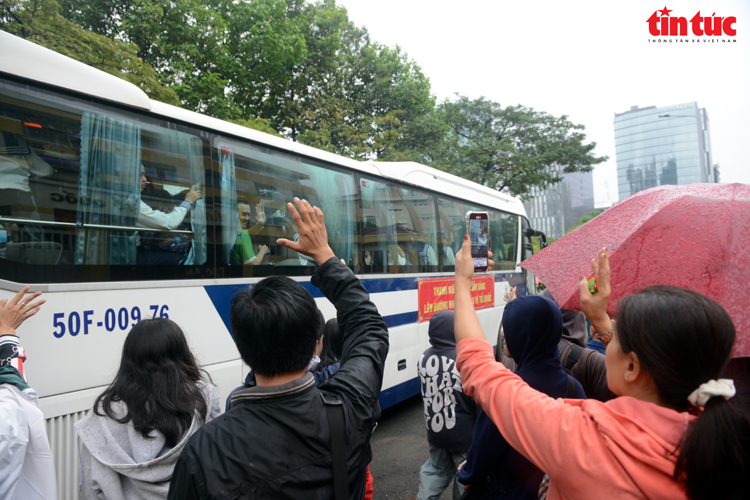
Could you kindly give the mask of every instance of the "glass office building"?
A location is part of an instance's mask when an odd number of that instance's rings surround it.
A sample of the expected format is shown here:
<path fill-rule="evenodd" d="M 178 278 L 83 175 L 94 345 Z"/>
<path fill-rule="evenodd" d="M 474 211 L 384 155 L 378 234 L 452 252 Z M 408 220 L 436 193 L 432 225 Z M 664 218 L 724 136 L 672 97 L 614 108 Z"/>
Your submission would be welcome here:
<path fill-rule="evenodd" d="M 579 219 L 594 210 L 593 172 L 563 174 L 563 180 L 543 190 L 534 187 L 531 192 L 534 198 L 523 202 L 532 228 L 544 232 L 547 238 L 559 238 L 565 235 L 567 230 L 575 226 Z"/>
<path fill-rule="evenodd" d="M 620 201 L 641 190 L 661 185 L 718 182 L 718 169 L 712 163 L 709 122 L 705 108 L 699 108 L 696 102 L 660 107 L 651 106 L 644 108 L 634 106 L 628 111 L 615 114 L 614 122 L 619 196 Z"/>

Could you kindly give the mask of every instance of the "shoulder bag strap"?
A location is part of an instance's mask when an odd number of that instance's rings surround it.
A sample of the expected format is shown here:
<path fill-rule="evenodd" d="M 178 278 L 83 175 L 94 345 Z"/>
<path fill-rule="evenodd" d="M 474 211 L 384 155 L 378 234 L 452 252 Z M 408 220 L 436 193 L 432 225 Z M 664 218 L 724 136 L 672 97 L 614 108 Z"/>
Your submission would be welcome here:
<path fill-rule="evenodd" d="M 584 347 L 574 344 L 570 353 L 567 359 L 566 364 L 564 368 L 567 373 L 570 374 L 573 368 L 576 364 L 584 351 Z"/>
<path fill-rule="evenodd" d="M 346 462 L 345 425 L 343 405 L 342 402 L 337 395 L 321 391 L 320 394 L 326 409 L 327 418 L 330 430 L 331 442 L 331 449 L 333 473 L 334 495 L 334 500 L 349 500 L 349 495 L 348 472 Z"/>
<path fill-rule="evenodd" d="M 576 386 L 575 385 L 575 379 L 570 375 L 568 375 L 568 382 L 567 399 L 574 399 L 575 397 Z"/>

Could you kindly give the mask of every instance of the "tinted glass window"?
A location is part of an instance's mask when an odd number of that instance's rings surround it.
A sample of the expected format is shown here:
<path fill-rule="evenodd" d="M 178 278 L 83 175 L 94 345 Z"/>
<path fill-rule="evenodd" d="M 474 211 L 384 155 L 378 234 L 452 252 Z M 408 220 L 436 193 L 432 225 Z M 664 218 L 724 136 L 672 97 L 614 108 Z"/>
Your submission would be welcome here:
<path fill-rule="evenodd" d="M 516 259 L 518 240 L 518 216 L 504 213 L 494 210 L 489 210 L 490 240 L 490 249 L 493 253 L 493 260 L 495 263 L 494 270 L 513 270 L 516 266 Z"/>
<path fill-rule="evenodd" d="M 437 230 L 434 200 L 432 196 L 421 191 L 404 188 L 395 184 L 378 181 L 367 178 L 360 178 L 361 204 L 361 217 L 358 221 L 357 230 L 362 246 L 362 251 L 359 257 L 361 272 L 374 273 L 433 272 L 438 270 Z"/>
<path fill-rule="evenodd" d="M 465 216 L 468 211 L 484 211 L 484 209 L 450 199 L 440 198 L 438 201 L 438 205 L 440 221 L 440 253 L 443 271 L 455 271 L 455 255 L 461 248 L 463 238 L 466 233 L 466 225 Z"/>
<path fill-rule="evenodd" d="M 33 91 L 19 92 L 9 86 L 0 98 L 0 215 L 3 219 L 0 229 L 9 243 L 0 250 L 8 279 L 19 281 L 94 281 L 140 279 L 163 279 L 186 276 L 197 267 L 213 267 L 209 254 L 206 200 L 190 194 L 191 186 L 205 193 L 205 169 L 210 166 L 207 144 L 200 136 L 152 119 L 142 119 L 133 113 L 123 113 L 56 95 Z"/>
<path fill-rule="evenodd" d="M 338 257 L 353 265 L 357 251 L 354 230 L 356 191 L 352 175 L 288 154 L 231 140 L 216 138 L 215 148 L 218 159 L 215 175 L 215 199 L 220 222 L 220 266 L 229 270 L 225 275 L 246 276 L 277 274 L 305 275 L 313 272 L 316 262 L 277 243 L 279 238 L 297 241 L 298 232 L 286 205 L 296 197 L 304 199 L 324 212 L 331 247 Z"/>

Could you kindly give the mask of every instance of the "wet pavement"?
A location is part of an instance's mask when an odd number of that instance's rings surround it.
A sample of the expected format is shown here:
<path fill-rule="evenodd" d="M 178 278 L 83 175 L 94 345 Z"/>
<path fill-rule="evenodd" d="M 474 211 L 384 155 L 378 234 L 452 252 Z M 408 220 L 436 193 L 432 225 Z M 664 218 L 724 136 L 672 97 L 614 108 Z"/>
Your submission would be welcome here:
<path fill-rule="evenodd" d="M 383 411 L 379 424 L 371 439 L 373 458 L 370 467 L 374 480 L 374 500 L 390 499 L 415 499 L 418 491 L 419 481 L 419 471 L 429 454 L 421 396 L 416 396 Z M 443 493 L 440 500 L 452 500 L 452 484 Z"/>

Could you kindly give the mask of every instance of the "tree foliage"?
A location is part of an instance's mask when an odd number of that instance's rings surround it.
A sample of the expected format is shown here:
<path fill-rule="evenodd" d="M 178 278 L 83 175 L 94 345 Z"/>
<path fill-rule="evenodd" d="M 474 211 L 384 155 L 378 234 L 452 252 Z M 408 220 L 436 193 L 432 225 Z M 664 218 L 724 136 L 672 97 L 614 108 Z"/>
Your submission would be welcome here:
<path fill-rule="evenodd" d="M 350 22 L 346 9 L 331 0 L 56 0 L 1 0 L 0 27 L 139 85 L 153 98 L 294 140 L 358 160 L 418 161 L 514 195 L 528 197 L 533 186 L 541 188 L 561 180 L 562 173 L 588 171 L 607 158 L 594 156 L 595 143 L 584 144 L 583 126 L 570 122 L 566 116 L 557 117 L 522 106 L 506 106 L 484 98 L 471 100 L 463 95 L 436 105 L 427 76 L 399 47 L 389 47 L 371 40 L 368 31 Z"/>
<path fill-rule="evenodd" d="M 0 29 L 60 53 L 135 84 L 152 98 L 171 104 L 180 104 L 174 91 L 162 84 L 155 70 L 138 56 L 136 46 L 119 40 L 114 40 L 84 29 L 61 16 L 59 5 L 53 0 L 1 0 L 0 5 Z"/>
<path fill-rule="evenodd" d="M 529 197 L 532 187 L 536 186 L 542 189 L 562 180 L 562 173 L 591 171 L 596 164 L 606 161 L 607 157 L 598 157 L 593 154 L 596 143 L 583 144 L 586 137 L 582 131 L 585 127 L 570 122 L 565 115 L 558 117 L 523 106 L 503 106 L 483 97 L 472 101 L 466 96 L 457 96 L 456 100 L 439 104 L 439 112 L 448 129 L 439 150 L 433 152 L 435 166 L 460 176 L 516 196 Z"/>

